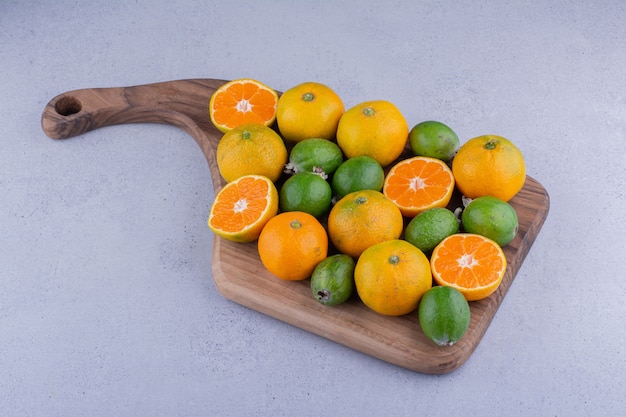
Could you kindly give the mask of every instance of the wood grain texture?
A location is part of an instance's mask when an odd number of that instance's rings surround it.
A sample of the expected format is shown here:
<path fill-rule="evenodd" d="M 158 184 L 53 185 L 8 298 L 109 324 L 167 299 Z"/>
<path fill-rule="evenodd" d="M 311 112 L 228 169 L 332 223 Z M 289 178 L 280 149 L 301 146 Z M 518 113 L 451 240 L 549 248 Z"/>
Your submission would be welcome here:
<path fill-rule="evenodd" d="M 417 372 L 441 374 L 453 371 L 465 363 L 480 342 L 547 217 L 549 209 L 549 196 L 543 186 L 533 178 L 527 177 L 524 189 L 510 201 L 518 213 L 520 226 L 518 235 L 504 250 L 508 263 L 506 274 L 498 290 L 486 299 L 470 303 L 471 323 L 466 335 L 456 344 L 450 347 L 438 347 L 429 341 L 420 330 L 416 312 L 402 317 L 386 317 L 369 310 L 355 295 L 348 302 L 336 307 L 323 306 L 314 299 L 311 293 L 309 281 L 292 282 L 280 280 L 263 268 L 258 255 L 256 243 L 240 244 L 215 238 L 212 257 L 213 278 L 217 289 L 226 298 L 265 314 L 379 359 Z M 215 160 L 215 150 L 222 134 L 212 126 L 208 112 L 208 103 L 213 92 L 226 81 L 210 79 L 189 79 L 128 87 L 83 89 L 66 92 L 52 99 L 44 109 L 41 122 L 43 130 L 50 138 L 61 139 L 73 137 L 101 127 L 127 123 L 163 123 L 175 125 L 187 132 L 197 143 L 207 159 L 215 192 L 224 185 Z M 461 205 L 458 193 L 448 206 L 452 209 Z"/>

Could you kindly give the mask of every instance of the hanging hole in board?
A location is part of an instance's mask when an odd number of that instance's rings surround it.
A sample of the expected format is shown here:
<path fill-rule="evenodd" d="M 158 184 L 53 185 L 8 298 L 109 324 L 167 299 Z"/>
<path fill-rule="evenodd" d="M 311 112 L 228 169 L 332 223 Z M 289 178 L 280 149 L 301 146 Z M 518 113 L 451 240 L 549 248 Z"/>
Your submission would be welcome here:
<path fill-rule="evenodd" d="M 80 101 L 74 97 L 70 96 L 64 96 L 57 101 L 55 105 L 55 111 L 59 114 L 63 116 L 69 116 L 77 113 L 81 111 L 82 105 Z"/>

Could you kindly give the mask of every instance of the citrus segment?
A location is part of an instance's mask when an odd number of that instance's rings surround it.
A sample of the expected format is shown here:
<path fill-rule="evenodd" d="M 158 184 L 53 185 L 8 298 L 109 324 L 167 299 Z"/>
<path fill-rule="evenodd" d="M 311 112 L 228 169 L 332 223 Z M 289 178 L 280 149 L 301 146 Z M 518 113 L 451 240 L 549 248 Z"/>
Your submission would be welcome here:
<path fill-rule="evenodd" d="M 262 230 L 258 240 L 258 250 L 261 261 L 267 270 L 279 278 L 285 280 L 303 280 L 310 277 L 318 263 L 327 257 L 328 251 L 328 237 L 322 224 L 313 216 L 304 212 L 285 212 L 272 217 Z"/>
<path fill-rule="evenodd" d="M 266 223 L 278 212 L 278 193 L 272 181 L 266 177 L 254 175 L 240 177 L 238 180 L 226 184 L 216 195 L 212 205 L 208 219 L 208 226 L 215 234 L 225 239 L 237 242 L 250 242 L 257 239 Z"/>
<path fill-rule="evenodd" d="M 430 262 L 434 280 L 440 285 L 446 285 L 458 289 L 465 297 L 469 301 L 479 300 L 487 297 L 497 290 L 504 276 L 507 265 L 507 260 L 501 248 L 495 241 L 480 235 L 465 233 L 451 235 L 444 239 L 433 251 Z"/>
<path fill-rule="evenodd" d="M 454 190 L 455 182 L 452 172 L 444 162 L 438 159 L 420 156 L 416 156 L 399 162 L 391 168 L 385 179 L 383 193 L 399 207 L 403 215 L 407 217 L 414 217 L 419 213 L 434 207 L 446 207 L 450 200 Z"/>
<path fill-rule="evenodd" d="M 258 123 L 269 127 L 275 121 L 278 96 L 276 91 L 262 83 L 252 79 L 240 79 L 227 82 L 216 90 L 211 97 L 209 105 L 210 118 L 213 123 L 220 131 L 225 132 L 245 123 Z"/>

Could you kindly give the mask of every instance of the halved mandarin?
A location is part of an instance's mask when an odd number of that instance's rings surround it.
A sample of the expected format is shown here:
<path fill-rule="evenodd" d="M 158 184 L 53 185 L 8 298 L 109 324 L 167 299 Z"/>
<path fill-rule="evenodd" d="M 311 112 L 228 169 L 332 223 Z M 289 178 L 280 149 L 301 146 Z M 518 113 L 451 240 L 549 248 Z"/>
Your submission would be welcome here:
<path fill-rule="evenodd" d="M 227 82 L 217 89 L 210 98 L 209 111 L 212 123 L 221 131 L 225 133 L 238 126 L 249 123 L 256 123 L 268 126 L 272 125 L 276 118 L 278 95 L 276 91 L 257 80 L 245 78 Z"/>
<path fill-rule="evenodd" d="M 398 206 L 405 217 L 411 218 L 422 212 L 435 207 L 446 207 L 450 201 L 454 190 L 455 182 L 452 172 L 446 163 L 441 160 L 429 157 L 417 156 L 400 161 L 395 164 L 386 175 L 383 187 L 383 193 Z"/>
<path fill-rule="evenodd" d="M 430 261 L 433 278 L 437 284 L 454 287 L 460 291 L 468 301 L 475 301 L 488 297 L 496 291 L 504 276 L 507 265 L 507 260 L 500 246 L 494 241 L 481 235 L 466 233 L 457 233 L 446 238 L 433 250 Z"/>
<path fill-rule="evenodd" d="M 257 175 L 246 175 L 226 184 L 216 195 L 212 205 L 208 219 L 208 227 L 217 235 L 225 239 L 236 242 L 250 242 L 257 239 L 266 223 L 278 213 L 278 192 L 272 181 L 268 177 Z"/>

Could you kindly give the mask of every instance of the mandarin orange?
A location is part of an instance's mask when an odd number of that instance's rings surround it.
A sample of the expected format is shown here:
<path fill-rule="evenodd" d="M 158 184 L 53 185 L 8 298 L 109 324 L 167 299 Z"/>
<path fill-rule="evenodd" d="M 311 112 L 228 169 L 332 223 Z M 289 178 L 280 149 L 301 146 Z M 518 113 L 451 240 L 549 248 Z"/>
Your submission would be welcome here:
<path fill-rule="evenodd" d="M 296 142 L 311 138 L 335 139 L 337 128 L 340 118 L 344 112 L 344 105 L 338 94 L 328 86 L 317 82 L 306 82 L 285 90 L 278 100 L 276 117 L 278 128 L 281 134 L 287 141 Z"/>
<path fill-rule="evenodd" d="M 328 218 L 328 234 L 333 245 L 342 253 L 358 258 L 364 250 L 373 245 L 387 240 L 398 239 L 403 231 L 403 218 L 399 208 L 379 191 L 371 190 L 362 190 L 350 193 L 339 200 L 330 211 Z"/>
<path fill-rule="evenodd" d="M 503 137 L 495 135 L 485 135 L 471 139 L 462 145 L 452 161 L 452 170 L 458 188 L 463 195 L 471 199 L 481 196 L 489 195 L 508 201 L 523 188 L 526 177 L 525 161 L 521 152 L 511 141 Z"/>
<path fill-rule="evenodd" d="M 344 113 L 339 121 L 336 137 L 339 146 L 348 158 L 365 155 L 369 156 L 377 160 L 382 167 L 386 167 L 399 157 L 405 148 L 408 140 L 409 129 L 406 120 L 401 112 L 393 103 L 383 100 L 375 100 L 361 103 L 351 108 Z"/>
<path fill-rule="evenodd" d="M 307 213 L 294 211 L 281 213 L 271 218 L 262 230 L 258 240 L 258 250 L 261 261 L 267 270 L 279 278 L 285 280 L 303 280 L 310 277 L 318 263 L 327 257 L 328 251 L 328 238 L 325 228 L 315 217 Z"/>
<path fill-rule="evenodd" d="M 432 286 L 432 277 L 428 258 L 417 248 L 404 240 L 389 240 L 369 247 L 359 256 L 354 273 L 355 285 L 360 299 L 371 309 L 383 315 L 396 316 L 407 314 L 417 309 L 421 298 Z"/>
<path fill-rule="evenodd" d="M 257 123 L 248 123 L 237 127 L 224 134 L 217 146 L 216 153 L 216 160 L 220 174 L 228 183 L 244 175 L 263 175 L 275 182 L 282 176 L 284 166 L 288 158 L 288 152 L 283 140 L 275 131 L 268 127 Z"/>

